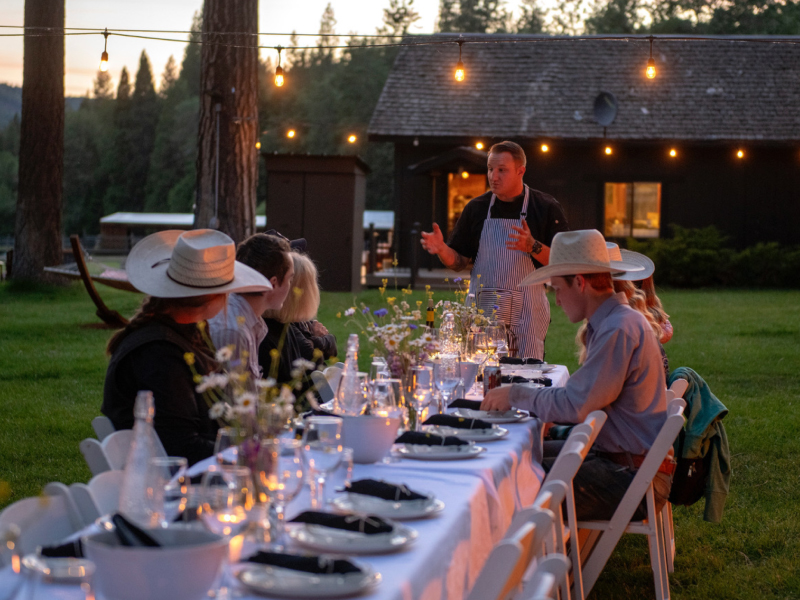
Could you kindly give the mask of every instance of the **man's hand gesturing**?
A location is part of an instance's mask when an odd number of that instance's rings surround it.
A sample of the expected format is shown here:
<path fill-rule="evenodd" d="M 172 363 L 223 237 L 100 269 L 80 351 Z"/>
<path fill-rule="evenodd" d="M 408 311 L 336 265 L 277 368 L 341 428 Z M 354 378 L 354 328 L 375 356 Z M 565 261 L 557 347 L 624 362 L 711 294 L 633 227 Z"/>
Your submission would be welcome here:
<path fill-rule="evenodd" d="M 429 233 L 425 232 L 421 232 L 421 246 L 431 254 L 440 254 L 446 246 L 443 237 L 443 235 L 437 223 L 433 223 L 433 231 Z"/>
<path fill-rule="evenodd" d="M 533 250 L 534 240 L 526 221 L 522 219 L 521 226 L 512 225 L 512 229 L 516 232 L 509 235 L 509 238 L 505 244 L 508 249 L 521 251 L 525 253 L 529 253 Z"/>

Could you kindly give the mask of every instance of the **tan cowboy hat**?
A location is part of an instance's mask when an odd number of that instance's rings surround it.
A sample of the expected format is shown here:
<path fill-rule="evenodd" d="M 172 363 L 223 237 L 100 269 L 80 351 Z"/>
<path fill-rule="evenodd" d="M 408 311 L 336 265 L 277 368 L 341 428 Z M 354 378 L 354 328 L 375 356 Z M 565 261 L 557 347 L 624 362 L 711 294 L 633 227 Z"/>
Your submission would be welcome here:
<path fill-rule="evenodd" d="M 593 273 L 610 273 L 636 271 L 644 270 L 642 266 L 624 261 L 613 261 L 609 259 L 609 255 L 603 235 L 598 230 L 578 230 L 557 233 L 554 237 L 550 250 L 549 264 L 536 270 L 525 278 L 519 285 L 524 286 L 546 283 L 551 277 Z"/>
<path fill-rule="evenodd" d="M 168 230 L 149 235 L 134 246 L 126 261 L 126 269 L 130 283 L 140 291 L 156 297 L 167 298 L 180 298 L 232 292 L 261 292 L 273 289 L 268 279 L 257 271 L 235 260 L 235 245 L 232 239 L 222 232 L 209 229 L 191 230 L 192 231 Z"/>
<path fill-rule="evenodd" d="M 641 265 L 644 270 L 633 272 L 622 272 L 613 274 L 612 278 L 616 280 L 627 281 L 640 281 L 652 276 L 655 270 L 655 266 L 652 260 L 644 254 L 619 248 L 616 243 L 606 242 L 610 260 L 615 261 L 623 261 L 629 263 Z"/>

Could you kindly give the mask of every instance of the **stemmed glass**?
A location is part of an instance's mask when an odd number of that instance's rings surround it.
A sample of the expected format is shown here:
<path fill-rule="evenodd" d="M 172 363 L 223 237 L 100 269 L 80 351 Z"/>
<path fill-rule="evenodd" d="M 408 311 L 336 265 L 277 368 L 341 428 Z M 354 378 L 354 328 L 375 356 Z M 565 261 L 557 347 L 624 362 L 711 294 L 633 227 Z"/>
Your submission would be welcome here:
<path fill-rule="evenodd" d="M 468 342 L 468 351 L 471 357 L 472 361 L 478 364 L 478 373 L 482 374 L 483 370 L 483 366 L 489 356 L 487 342 L 487 336 L 485 332 L 481 331 L 474 331 L 469 333 Z"/>
<path fill-rule="evenodd" d="M 218 430 L 214 448 L 214 454 L 219 465 L 236 465 L 238 462 L 238 451 L 239 431 L 233 427 L 223 427 Z"/>
<path fill-rule="evenodd" d="M 270 501 L 270 511 L 274 511 L 275 518 L 270 520 L 274 529 L 271 540 L 276 551 L 282 549 L 282 542 L 285 530 L 285 506 L 296 497 L 302 487 L 305 476 L 301 441 L 290 438 L 279 438 L 268 442 L 262 442 L 258 458 L 258 481 L 260 486 L 268 496 Z"/>
<path fill-rule="evenodd" d="M 440 392 L 442 396 L 442 410 L 446 409 L 451 399 L 451 394 L 458 384 L 461 378 L 460 367 L 460 358 L 458 354 L 440 354 L 439 361 L 434 367 L 434 378 L 436 387 Z"/>
<path fill-rule="evenodd" d="M 151 506 L 153 518 L 161 527 L 166 527 L 171 523 L 185 510 L 187 503 L 189 480 L 186 474 L 187 468 L 187 459 L 182 457 L 152 457 L 148 465 L 148 480 L 147 484 L 149 497 L 152 489 Z"/>
<path fill-rule="evenodd" d="M 319 510 L 324 506 L 324 486 L 326 475 L 334 470 L 340 462 L 343 449 L 341 437 L 342 419 L 337 417 L 323 416 L 313 416 L 306 419 L 302 443 L 303 453 L 309 467 L 314 473 L 316 480 L 312 496 L 312 508 Z"/>
<path fill-rule="evenodd" d="M 433 376 L 431 368 L 426 366 L 415 366 L 410 369 L 408 377 L 409 377 L 407 388 L 410 394 L 410 398 L 415 411 L 415 431 L 421 431 L 421 426 L 425 409 L 429 406 L 433 395 L 432 382 Z"/>

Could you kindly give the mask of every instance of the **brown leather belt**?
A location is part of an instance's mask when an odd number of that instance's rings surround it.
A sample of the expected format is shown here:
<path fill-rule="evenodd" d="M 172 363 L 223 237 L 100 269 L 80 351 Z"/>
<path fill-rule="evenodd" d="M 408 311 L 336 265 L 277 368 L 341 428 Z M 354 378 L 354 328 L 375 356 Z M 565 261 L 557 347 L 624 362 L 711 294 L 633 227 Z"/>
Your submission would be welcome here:
<path fill-rule="evenodd" d="M 611 452 L 597 451 L 596 455 L 626 467 L 633 469 L 638 469 L 645 460 L 646 455 L 638 455 L 625 452 Z M 676 465 L 672 455 L 668 455 L 664 460 L 659 467 L 658 472 L 670 475 L 674 473 Z"/>

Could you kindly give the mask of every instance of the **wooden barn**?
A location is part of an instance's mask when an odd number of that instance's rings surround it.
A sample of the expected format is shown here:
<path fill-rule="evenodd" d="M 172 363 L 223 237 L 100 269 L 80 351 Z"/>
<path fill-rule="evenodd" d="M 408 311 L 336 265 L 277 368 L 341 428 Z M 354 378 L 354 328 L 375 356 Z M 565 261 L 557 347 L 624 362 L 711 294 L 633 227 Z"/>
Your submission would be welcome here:
<path fill-rule="evenodd" d="M 369 140 L 395 144 L 395 231 L 401 263 L 408 263 L 411 229 L 416 221 L 429 231 L 433 220 L 449 233 L 467 200 L 486 191 L 486 150 L 494 143 L 508 138 L 522 145 L 528 157 L 526 184 L 556 197 L 565 209 L 571 228 L 597 228 L 610 238 L 669 236 L 672 223 L 687 227 L 718 226 L 738 248 L 762 241 L 800 243 L 797 224 L 800 220 L 800 38 L 786 38 L 797 43 L 769 43 L 769 38 L 691 40 L 656 37 L 652 49 L 658 75 L 651 80 L 644 76 L 650 49 L 648 40 L 548 39 L 541 36 L 495 36 L 464 33 L 462 55 L 466 76 L 461 83 L 452 77 L 459 52 L 457 44 L 408 46 L 401 49 L 369 125 Z M 440 35 L 426 39 L 455 41 L 459 37 Z M 437 266 L 424 257 L 422 266 Z"/>

